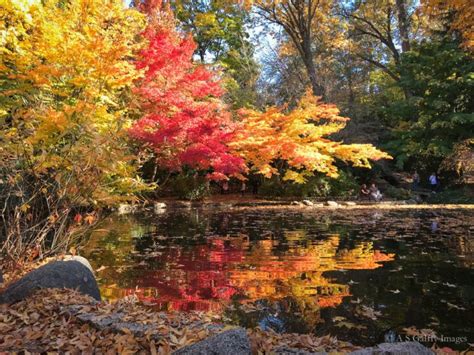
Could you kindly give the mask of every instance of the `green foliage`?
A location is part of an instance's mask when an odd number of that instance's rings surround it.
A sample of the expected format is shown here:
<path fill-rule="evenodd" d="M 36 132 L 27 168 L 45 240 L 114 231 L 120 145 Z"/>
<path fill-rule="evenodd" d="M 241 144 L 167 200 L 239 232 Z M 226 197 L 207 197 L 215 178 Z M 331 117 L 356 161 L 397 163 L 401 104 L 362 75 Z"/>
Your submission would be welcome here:
<path fill-rule="evenodd" d="M 407 200 L 413 197 L 411 191 L 403 188 L 399 188 L 392 186 L 388 186 L 384 192 L 385 196 L 391 198 L 398 200 Z"/>
<path fill-rule="evenodd" d="M 414 47 L 412 51 L 403 54 L 400 67 L 401 79 L 397 86 L 409 93 L 408 99 L 394 100 L 385 110 L 386 122 L 393 134 L 393 138 L 387 147 L 397 158 L 398 167 L 402 168 L 412 165 L 429 170 L 437 170 L 439 165 L 452 151 L 454 145 L 459 142 L 470 137 L 474 131 L 474 101 L 472 93 L 474 89 L 474 62 L 469 54 L 461 50 L 457 42 L 445 38 L 442 40 L 422 43 Z"/>
<path fill-rule="evenodd" d="M 186 195 L 186 199 L 193 201 L 200 200 L 204 198 L 209 195 L 208 185 L 206 183 L 202 183 L 192 190 Z"/>
<path fill-rule="evenodd" d="M 253 106 L 256 100 L 256 84 L 259 73 L 259 67 L 253 57 L 254 51 L 254 46 L 249 40 L 249 35 L 245 27 L 249 18 L 249 11 L 232 1 L 220 0 L 205 1 L 201 0 L 185 0 L 176 4 L 175 8 L 176 16 L 184 30 L 192 34 L 197 46 L 195 53 L 200 59 L 202 63 L 210 63 L 215 64 L 223 69 L 225 75 L 224 80 L 226 91 L 226 100 L 234 109 Z"/>
<path fill-rule="evenodd" d="M 308 196 L 315 197 L 329 197 L 348 198 L 352 197 L 357 196 L 359 188 L 359 184 L 355 179 L 350 172 L 345 171 L 341 170 L 338 178 L 334 179 L 330 178 L 326 176 L 316 176 L 310 183 L 309 192 Z"/>
<path fill-rule="evenodd" d="M 471 185 L 467 185 L 460 188 L 455 188 L 449 189 L 439 192 L 435 194 L 431 194 L 426 202 L 436 204 L 436 203 L 467 204 L 474 204 L 474 187 Z"/>
<path fill-rule="evenodd" d="M 246 42 L 241 48 L 229 51 L 224 58 L 222 58 L 221 63 L 226 74 L 224 81 L 225 88 L 227 92 L 225 96 L 226 102 L 230 104 L 233 109 L 238 109 L 244 107 L 249 108 L 253 107 L 257 99 L 256 85 L 259 75 L 259 68 L 253 57 L 253 46 Z"/>
<path fill-rule="evenodd" d="M 205 178 L 199 176 L 183 173 L 172 178 L 169 183 L 173 195 L 181 199 L 189 200 L 193 201 L 200 200 L 209 195 L 209 191 L 208 184 Z"/>
<path fill-rule="evenodd" d="M 295 197 L 304 198 L 308 197 L 321 198 L 348 198 L 357 196 L 359 188 L 359 184 L 349 171 L 339 170 L 339 178 L 331 178 L 322 174 L 318 174 L 308 178 L 306 183 L 302 184 L 293 183 L 286 181 L 282 181 L 276 175 L 269 179 L 265 179 L 259 190 L 259 194 L 266 196 L 285 197 Z"/>
<path fill-rule="evenodd" d="M 175 12 L 176 16 L 184 30 L 192 34 L 197 46 L 196 53 L 200 58 L 202 62 L 209 61 L 217 62 L 231 50 L 240 48 L 247 37 L 244 27 L 247 15 L 246 11 L 232 1 L 218 0 L 185 0 L 176 3 Z"/>

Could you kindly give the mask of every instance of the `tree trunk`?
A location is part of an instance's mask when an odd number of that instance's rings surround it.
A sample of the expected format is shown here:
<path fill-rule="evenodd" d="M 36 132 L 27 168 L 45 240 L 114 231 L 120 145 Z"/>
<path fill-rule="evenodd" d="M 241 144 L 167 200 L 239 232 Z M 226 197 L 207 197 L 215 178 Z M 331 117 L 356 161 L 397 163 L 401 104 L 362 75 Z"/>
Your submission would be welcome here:
<path fill-rule="evenodd" d="M 200 47 L 198 48 L 198 52 L 201 62 L 201 63 L 205 63 L 205 49 L 204 49 Z"/>
<path fill-rule="evenodd" d="M 302 44 L 303 56 L 303 61 L 309 77 L 312 88 L 313 94 L 316 96 L 320 96 L 324 98 L 325 93 L 323 87 L 319 84 L 317 79 L 316 70 L 314 62 L 313 55 L 311 48 L 311 42 L 309 38 L 305 38 Z"/>
<path fill-rule="evenodd" d="M 409 31 L 409 20 L 408 15 L 406 9 L 406 0 L 396 0 L 396 4 L 398 19 L 398 27 L 402 49 L 402 53 L 409 52 L 411 48 L 410 44 Z M 410 99 L 413 96 L 409 89 L 403 86 L 404 95 L 406 99 Z M 397 62 L 397 66 L 401 65 Z"/>
<path fill-rule="evenodd" d="M 402 52 L 406 52 L 410 50 L 409 27 L 409 20 L 406 9 L 406 5 L 405 0 L 396 0 L 396 4 L 398 17 L 398 27 L 400 35 L 400 39 L 402 47 Z"/>
<path fill-rule="evenodd" d="M 310 80 L 313 93 L 315 96 L 319 96 L 324 97 L 324 88 L 320 85 L 319 85 L 317 81 L 317 77 L 313 59 L 311 58 L 310 58 L 305 60 L 305 66 Z"/>
<path fill-rule="evenodd" d="M 355 95 L 353 85 L 353 77 L 352 70 L 349 66 L 346 71 L 346 78 L 347 76 L 349 94 L 348 99 L 348 104 L 349 116 L 353 118 L 356 118 L 355 105 Z"/>

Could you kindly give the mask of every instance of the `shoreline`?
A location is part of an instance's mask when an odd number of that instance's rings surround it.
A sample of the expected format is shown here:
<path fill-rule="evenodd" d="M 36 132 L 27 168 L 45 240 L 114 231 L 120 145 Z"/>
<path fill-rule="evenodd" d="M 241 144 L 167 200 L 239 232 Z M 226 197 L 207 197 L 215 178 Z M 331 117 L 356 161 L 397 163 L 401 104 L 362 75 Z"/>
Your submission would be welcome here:
<path fill-rule="evenodd" d="M 372 202 L 348 200 L 330 200 L 318 201 L 306 199 L 304 200 L 288 200 L 280 201 L 260 199 L 240 199 L 232 198 L 227 200 L 223 199 L 207 199 L 200 201 L 192 201 L 173 199 L 160 199 L 149 201 L 147 206 L 141 208 L 135 205 L 122 205 L 118 208 L 119 213 L 124 213 L 138 212 L 149 209 L 149 205 L 153 206 L 155 212 L 162 212 L 167 209 L 198 208 L 208 209 L 211 208 L 224 209 L 243 210 L 251 208 L 255 209 L 296 210 L 308 211 L 315 210 L 335 210 L 339 209 L 356 210 L 372 210 L 376 209 L 389 210 L 422 210 L 463 209 L 467 210 L 474 209 L 474 204 L 465 204 L 443 203 L 438 204 L 420 203 L 413 203 L 412 201 L 402 200 L 384 201 L 376 203 Z"/>

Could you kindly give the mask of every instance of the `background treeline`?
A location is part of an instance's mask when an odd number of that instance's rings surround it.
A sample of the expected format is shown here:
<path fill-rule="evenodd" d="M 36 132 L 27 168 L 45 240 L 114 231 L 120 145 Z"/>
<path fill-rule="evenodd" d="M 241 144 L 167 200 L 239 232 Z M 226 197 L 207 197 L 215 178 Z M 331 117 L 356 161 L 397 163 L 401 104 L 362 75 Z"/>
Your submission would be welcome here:
<path fill-rule="evenodd" d="M 182 31 L 192 33 L 197 45 L 194 60 L 223 69 L 227 103 L 238 109 L 242 107 L 262 109 L 275 105 L 296 106 L 308 87 L 325 101 L 334 103 L 350 121 L 345 129 L 330 137 L 353 143 L 368 142 L 384 149 L 394 158 L 391 162 L 384 161 L 371 171 L 356 169 L 340 165 L 345 177 L 336 181 L 321 174 L 315 174 L 302 186 L 282 181 L 281 174 L 255 182 L 261 194 L 283 196 L 357 196 L 359 184 L 377 181 L 393 197 L 406 198 L 411 196 L 407 190 L 409 177 L 416 171 L 421 175 L 422 186 L 427 184 L 428 176 L 433 172 L 437 173 L 444 189 L 454 186 L 471 184 L 474 180 L 473 48 L 472 19 L 474 15 L 472 6 L 462 1 L 361 0 L 353 1 L 324 0 L 272 1 L 250 1 L 239 7 L 235 1 L 218 0 L 210 1 L 185 0 L 168 3 L 174 8 Z M 205 189 L 194 183 L 182 184 L 187 179 L 192 182 L 192 173 L 187 177 L 179 176 L 181 196 L 190 195 Z M 468 189 L 456 193 L 461 196 L 473 193 Z M 172 183 L 166 191 L 176 193 Z M 456 196 L 449 191 L 446 196 Z"/>
<path fill-rule="evenodd" d="M 416 169 L 428 175 L 433 171 L 446 175 L 447 182 L 453 182 L 458 178 L 472 179 L 472 154 L 474 125 L 473 106 L 473 33 L 472 29 L 473 7 L 464 1 L 359 0 L 355 1 L 322 0 L 318 1 L 253 1 L 246 7 L 236 7 L 233 1 L 188 1 L 175 4 L 182 29 L 193 33 L 198 46 L 197 60 L 223 66 L 228 78 L 229 100 L 232 104 L 259 108 L 286 103 L 294 106 L 308 87 L 327 102 L 335 103 L 351 120 L 345 130 L 336 136 L 351 142 L 372 142 L 384 148 L 395 158 L 392 168 L 411 172 Z"/>

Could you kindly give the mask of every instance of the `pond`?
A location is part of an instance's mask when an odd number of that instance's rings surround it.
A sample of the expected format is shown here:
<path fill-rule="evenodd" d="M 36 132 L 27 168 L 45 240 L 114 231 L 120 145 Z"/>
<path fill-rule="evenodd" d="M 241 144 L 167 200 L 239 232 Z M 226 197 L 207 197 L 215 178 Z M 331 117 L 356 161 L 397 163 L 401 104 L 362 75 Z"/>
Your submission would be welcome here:
<path fill-rule="evenodd" d="M 82 252 L 95 268 L 103 297 L 111 300 L 134 294 L 147 304 L 162 310 L 197 310 L 218 312 L 234 323 L 249 327 L 258 326 L 280 332 L 314 333 L 318 335 L 332 334 L 359 345 L 373 345 L 390 335 L 399 339 L 409 335 L 429 344 L 437 336 L 438 344 L 464 350 L 474 339 L 474 261 L 473 210 L 310 210 L 248 207 L 223 209 L 200 208 L 168 210 L 161 214 L 143 213 L 124 216 L 113 215 L 105 219 L 91 235 Z"/>

